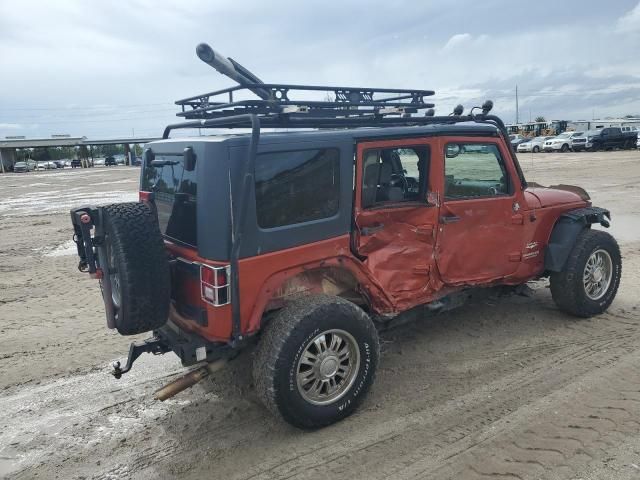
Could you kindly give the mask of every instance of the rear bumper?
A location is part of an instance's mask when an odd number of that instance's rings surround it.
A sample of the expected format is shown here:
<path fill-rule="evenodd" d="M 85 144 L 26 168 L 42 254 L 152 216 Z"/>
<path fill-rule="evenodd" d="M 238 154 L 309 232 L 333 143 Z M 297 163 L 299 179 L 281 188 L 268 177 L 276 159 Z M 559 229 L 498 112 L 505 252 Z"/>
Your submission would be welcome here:
<path fill-rule="evenodd" d="M 211 342 L 196 333 L 192 333 L 182 328 L 176 322 L 175 311 L 172 307 L 169 319 L 166 324 L 159 329 L 154 331 L 154 336 L 161 340 L 167 347 L 167 349 L 173 351 L 180 359 L 184 366 L 189 366 L 203 361 L 210 362 L 223 358 L 228 358 L 234 355 L 241 345 L 236 344 L 232 347 L 229 343 L 219 342 Z"/>

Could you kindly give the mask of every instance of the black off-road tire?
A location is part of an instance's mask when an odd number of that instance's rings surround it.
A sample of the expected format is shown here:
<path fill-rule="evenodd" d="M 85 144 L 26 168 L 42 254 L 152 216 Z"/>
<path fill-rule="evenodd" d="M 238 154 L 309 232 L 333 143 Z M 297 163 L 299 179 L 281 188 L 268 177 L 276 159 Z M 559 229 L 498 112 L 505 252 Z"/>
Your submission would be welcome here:
<path fill-rule="evenodd" d="M 585 229 L 579 235 L 562 271 L 551 273 L 550 283 L 552 298 L 561 310 L 573 315 L 586 318 L 603 313 L 612 303 L 619 287 L 622 269 L 620 249 L 615 239 L 607 232 Z M 600 249 L 605 250 L 611 257 L 613 270 L 611 281 L 604 295 L 597 300 L 593 300 L 587 296 L 584 284 L 583 275 L 586 263 L 590 255 Z"/>
<path fill-rule="evenodd" d="M 310 429 L 326 426 L 345 418 L 354 412 L 365 396 L 374 380 L 379 357 L 379 344 L 377 332 L 369 316 L 355 304 L 341 298 L 327 295 L 304 295 L 288 303 L 267 325 L 258 346 L 253 365 L 254 380 L 257 392 L 265 406 L 274 414 L 279 414 L 289 423 L 299 428 Z M 319 335 L 333 329 L 349 332 L 357 344 L 360 360 L 355 379 L 341 397 L 329 404 L 317 405 L 306 400 L 300 393 L 296 379 L 298 363 L 308 344 Z"/>
<path fill-rule="evenodd" d="M 119 287 L 119 305 L 114 305 L 117 331 L 123 335 L 132 335 L 155 329 L 165 324 L 168 318 L 170 298 L 170 276 L 169 263 L 155 213 L 144 203 L 119 203 L 103 207 L 103 216 L 105 232 L 105 242 L 110 260 L 108 270 L 103 267 L 105 275 L 117 276 Z"/>

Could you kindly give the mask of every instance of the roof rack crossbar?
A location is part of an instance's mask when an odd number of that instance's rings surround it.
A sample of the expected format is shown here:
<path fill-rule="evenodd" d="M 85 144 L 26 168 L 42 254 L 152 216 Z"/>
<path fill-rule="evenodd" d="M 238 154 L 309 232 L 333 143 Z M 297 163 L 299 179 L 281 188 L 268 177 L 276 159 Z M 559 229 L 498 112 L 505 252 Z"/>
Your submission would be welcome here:
<path fill-rule="evenodd" d="M 176 115 L 190 119 L 215 118 L 231 114 L 256 113 L 266 115 L 286 112 L 287 107 L 295 107 L 300 110 L 316 110 L 316 116 L 331 118 L 344 115 L 347 110 L 349 116 L 367 116 L 373 113 L 383 115 L 409 113 L 415 113 L 421 110 L 434 107 L 434 103 L 426 102 L 424 98 L 435 94 L 431 90 L 330 86 L 281 84 L 247 83 L 240 85 L 198 95 L 176 101 L 182 110 Z M 268 94 L 267 99 L 233 100 L 233 92 L 253 92 L 257 89 Z M 304 98 L 292 98 L 313 91 L 333 92 L 334 98 L 327 100 L 312 100 Z M 228 95 L 228 100 L 221 102 L 220 95 Z M 391 94 L 382 98 L 379 94 Z"/>

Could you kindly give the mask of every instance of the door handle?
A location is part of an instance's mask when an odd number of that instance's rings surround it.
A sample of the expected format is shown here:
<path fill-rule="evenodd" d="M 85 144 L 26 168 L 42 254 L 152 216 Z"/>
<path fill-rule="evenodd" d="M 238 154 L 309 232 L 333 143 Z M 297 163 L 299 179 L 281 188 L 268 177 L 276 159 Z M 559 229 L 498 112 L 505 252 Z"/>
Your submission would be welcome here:
<path fill-rule="evenodd" d="M 360 230 L 362 236 L 366 236 L 371 235 L 383 229 L 384 228 L 384 224 L 379 224 L 374 226 L 368 227 L 362 227 Z"/>
<path fill-rule="evenodd" d="M 457 222 L 461 220 L 461 218 L 457 216 L 453 215 L 450 215 L 446 216 L 441 216 L 440 221 L 441 219 L 441 223 L 446 224 L 456 223 Z"/>

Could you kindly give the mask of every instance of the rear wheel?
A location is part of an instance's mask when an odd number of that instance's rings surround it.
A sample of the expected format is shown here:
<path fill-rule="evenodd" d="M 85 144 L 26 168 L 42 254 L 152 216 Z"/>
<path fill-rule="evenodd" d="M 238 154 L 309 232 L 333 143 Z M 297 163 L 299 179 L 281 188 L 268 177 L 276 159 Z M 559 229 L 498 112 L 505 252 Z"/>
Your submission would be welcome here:
<path fill-rule="evenodd" d="M 534 154 L 535 153 L 537 153 L 541 150 L 540 149 L 538 146 L 534 146 L 532 150 Z"/>
<path fill-rule="evenodd" d="M 104 300 L 111 302 L 114 311 L 116 328 L 121 335 L 133 335 L 158 328 L 164 324 L 168 317 L 170 297 L 170 279 L 169 264 L 155 214 L 144 203 L 120 203 L 106 206 L 102 208 L 105 231 L 105 244 L 107 265 L 103 267 L 104 275 L 109 277 L 111 285 L 111 298 Z"/>
<path fill-rule="evenodd" d="M 588 317 L 602 313 L 611 305 L 619 286 L 621 274 L 621 257 L 618 245 L 614 238 L 606 232 L 586 229 L 578 237 L 563 271 L 552 274 L 550 279 L 552 297 L 560 309 L 570 314 L 582 317 Z"/>
<path fill-rule="evenodd" d="M 268 409 L 281 416 L 289 423 L 300 428 L 317 428 L 331 424 L 344 418 L 354 412 L 366 394 L 374 379 L 379 355 L 379 344 L 376 330 L 371 320 L 365 312 L 355 305 L 341 298 L 324 295 L 309 295 L 296 299 L 280 310 L 266 327 L 254 360 L 253 374 L 257 392 Z"/>

